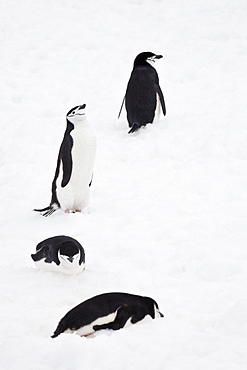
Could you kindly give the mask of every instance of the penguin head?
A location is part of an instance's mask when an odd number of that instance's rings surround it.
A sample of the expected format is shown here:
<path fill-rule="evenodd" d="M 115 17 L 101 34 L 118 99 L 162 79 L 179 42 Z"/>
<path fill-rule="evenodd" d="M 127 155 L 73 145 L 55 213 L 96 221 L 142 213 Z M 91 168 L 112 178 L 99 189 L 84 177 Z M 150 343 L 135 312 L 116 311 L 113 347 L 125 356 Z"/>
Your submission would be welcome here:
<path fill-rule="evenodd" d="M 80 257 L 80 253 L 77 247 L 73 245 L 68 245 L 70 244 L 66 243 L 58 250 L 58 260 L 60 261 L 61 265 L 65 267 L 66 268 L 71 269 L 77 266 L 79 266 Z"/>
<path fill-rule="evenodd" d="M 139 54 L 138 54 L 136 58 L 135 59 L 134 63 L 134 67 L 141 65 L 146 65 L 147 63 L 151 65 L 153 65 L 157 59 L 160 59 L 164 56 L 160 55 L 157 55 L 151 52 L 143 52 Z"/>
<path fill-rule="evenodd" d="M 67 113 L 66 118 L 69 121 L 74 124 L 76 124 L 78 122 L 85 120 L 86 116 L 85 117 L 85 112 L 86 104 L 82 104 L 84 105 L 80 105 L 73 108 Z"/>

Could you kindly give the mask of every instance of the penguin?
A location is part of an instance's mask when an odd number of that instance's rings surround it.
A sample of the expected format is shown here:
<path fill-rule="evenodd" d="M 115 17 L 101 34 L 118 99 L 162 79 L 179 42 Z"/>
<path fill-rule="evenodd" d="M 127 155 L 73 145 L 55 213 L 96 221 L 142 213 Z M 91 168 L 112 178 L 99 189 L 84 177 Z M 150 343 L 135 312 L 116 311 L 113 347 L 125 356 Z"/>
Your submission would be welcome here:
<path fill-rule="evenodd" d="M 85 113 L 86 103 L 72 108 L 66 115 L 67 126 L 65 132 L 60 148 L 58 156 L 55 174 L 52 184 L 52 195 L 50 205 L 42 209 L 35 209 L 33 210 L 39 212 L 44 216 L 50 215 L 60 208 L 66 212 L 81 212 L 89 205 L 90 187 L 92 183 L 93 170 L 96 152 L 96 137 L 86 117 Z"/>
<path fill-rule="evenodd" d="M 126 93 L 123 100 L 118 117 L 119 118 L 123 107 L 124 101 L 127 114 L 127 118 L 130 129 L 128 133 L 132 133 L 149 123 L 153 123 L 159 119 L 160 111 L 160 106 L 162 107 L 163 115 L 166 116 L 166 109 L 165 102 L 161 88 L 160 88 L 158 75 L 156 70 L 153 66 L 156 60 L 162 58 L 162 55 L 157 55 L 151 52 L 143 52 L 138 54 L 134 61 L 133 69 L 127 85 Z"/>
<path fill-rule="evenodd" d="M 118 330 L 126 326 L 137 323 L 143 320 L 148 316 L 152 319 L 164 316 L 159 310 L 158 304 L 151 298 L 127 293 L 118 293 L 106 293 L 95 296 L 83 302 L 72 309 L 61 319 L 54 333 L 51 337 L 55 338 L 62 333 L 75 333 L 81 336 L 92 336 L 95 332 L 106 329 Z"/>
<path fill-rule="evenodd" d="M 40 242 L 36 247 L 36 253 L 31 255 L 32 259 L 35 261 L 36 267 L 50 271 L 62 272 L 69 275 L 73 275 L 79 273 L 85 269 L 85 254 L 84 249 L 80 243 L 75 239 L 68 236 L 63 235 L 51 237 Z"/>

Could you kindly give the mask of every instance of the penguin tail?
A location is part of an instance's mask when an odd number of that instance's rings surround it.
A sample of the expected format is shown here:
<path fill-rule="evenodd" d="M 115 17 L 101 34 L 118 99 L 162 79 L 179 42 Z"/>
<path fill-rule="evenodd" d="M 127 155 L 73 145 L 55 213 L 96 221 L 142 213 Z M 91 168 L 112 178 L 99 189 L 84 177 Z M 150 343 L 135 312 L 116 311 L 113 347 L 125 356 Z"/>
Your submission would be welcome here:
<path fill-rule="evenodd" d="M 31 254 L 31 258 L 34 259 L 32 260 L 36 262 L 37 261 L 36 256 L 35 254 Z"/>
<path fill-rule="evenodd" d="M 128 134 L 134 133 L 135 132 L 141 128 L 139 127 L 143 126 L 137 123 L 133 123 L 132 127 L 131 128 L 128 132 Z"/>
<path fill-rule="evenodd" d="M 65 323 L 63 319 L 59 322 L 59 323 L 56 329 L 51 337 L 51 338 L 55 338 L 65 331 L 67 328 L 68 330 L 68 328 Z"/>
<path fill-rule="evenodd" d="M 52 214 L 58 209 L 61 207 L 56 203 L 52 203 L 51 205 L 45 208 L 41 209 L 34 209 L 34 211 L 40 212 L 42 215 L 46 217 L 51 215 Z"/>
<path fill-rule="evenodd" d="M 55 338 L 58 337 L 62 332 L 63 334 L 64 329 L 63 331 L 60 327 L 60 323 L 57 328 L 54 332 L 52 336 L 51 337 L 51 338 Z"/>
<path fill-rule="evenodd" d="M 51 338 L 55 338 L 62 333 L 58 333 L 54 332 L 54 333 L 51 337 Z"/>

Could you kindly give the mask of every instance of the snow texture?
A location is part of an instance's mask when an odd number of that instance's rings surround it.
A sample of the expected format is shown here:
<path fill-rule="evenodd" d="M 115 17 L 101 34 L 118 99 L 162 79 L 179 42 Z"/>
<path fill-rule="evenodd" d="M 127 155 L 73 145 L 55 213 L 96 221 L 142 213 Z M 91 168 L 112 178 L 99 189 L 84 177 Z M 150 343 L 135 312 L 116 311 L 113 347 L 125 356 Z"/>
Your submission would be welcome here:
<path fill-rule="evenodd" d="M 247 4 L 245 0 L 125 0 L 83 0 L 1 0 L 0 5 L 1 59 L 0 63 L 1 135 L 0 161 L 1 171 L 1 245 L 0 368 L 7 370 L 78 370 L 82 369 L 119 370 L 153 369 L 158 370 L 245 370 L 247 366 L 247 194 L 247 127 L 246 123 L 247 69 Z M 66 125 L 65 116 L 70 108 L 87 103 L 87 116 L 97 136 L 97 153 L 89 210 L 81 214 L 66 214 L 58 211 L 46 219 L 31 210 L 48 206 L 58 152 Z M 59 321 L 71 308 L 94 295 L 115 291 L 151 296 L 156 301 L 165 317 L 115 332 L 103 331 L 92 340 L 64 333 L 54 340 L 50 338 Z M 167 107 L 166 117 L 132 135 L 127 135 L 128 127 L 124 116 L 117 122 L 117 117 L 136 55 L 144 50 L 164 55 L 156 64 Z M 76 277 L 36 269 L 30 256 L 42 239 L 61 234 L 76 238 L 85 248 L 87 269 Z"/>

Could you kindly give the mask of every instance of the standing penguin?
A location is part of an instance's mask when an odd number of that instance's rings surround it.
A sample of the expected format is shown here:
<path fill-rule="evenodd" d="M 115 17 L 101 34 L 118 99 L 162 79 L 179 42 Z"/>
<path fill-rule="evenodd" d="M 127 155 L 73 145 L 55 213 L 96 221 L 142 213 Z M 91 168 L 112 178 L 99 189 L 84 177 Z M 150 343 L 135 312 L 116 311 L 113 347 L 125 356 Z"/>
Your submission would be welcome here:
<path fill-rule="evenodd" d="M 92 182 L 93 170 L 95 160 L 96 148 L 96 139 L 93 131 L 85 115 L 85 111 L 86 103 L 75 107 L 66 114 L 67 126 L 62 143 L 60 147 L 55 175 L 52 184 L 52 195 L 50 205 L 43 209 L 35 209 L 35 211 L 41 212 L 43 216 L 49 216 L 59 208 L 63 209 L 66 212 L 80 212 L 89 204 L 90 188 Z"/>
<path fill-rule="evenodd" d="M 62 333 L 71 333 L 75 332 L 81 336 L 88 336 L 99 330 L 107 329 L 118 330 L 130 324 L 134 324 L 143 320 L 148 316 L 149 318 L 154 319 L 159 317 L 163 317 L 163 315 L 159 310 L 158 304 L 151 298 L 127 293 L 120 293 L 104 293 L 91 298 L 83 302 L 72 309 L 61 319 L 52 337 L 53 339 Z"/>
<path fill-rule="evenodd" d="M 128 83 L 126 92 L 118 117 L 119 119 L 121 112 L 125 100 L 125 105 L 127 113 L 127 118 L 130 129 L 128 133 L 132 133 L 149 123 L 152 123 L 159 119 L 160 105 L 161 105 L 164 116 L 166 115 L 166 110 L 165 103 L 162 91 L 159 85 L 159 78 L 156 69 L 152 66 L 156 60 L 162 58 L 162 55 L 157 55 L 151 52 L 142 52 L 135 59 L 133 69 Z"/>
<path fill-rule="evenodd" d="M 30 255 L 35 262 L 37 268 L 39 268 L 50 271 L 56 271 L 71 275 L 77 274 L 85 269 L 85 254 L 84 249 L 80 243 L 75 239 L 68 236 L 60 235 L 46 239 L 39 243 L 36 247 L 36 253 Z"/>

